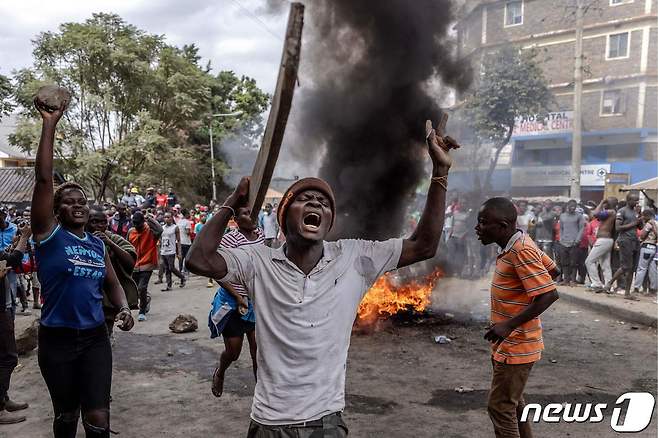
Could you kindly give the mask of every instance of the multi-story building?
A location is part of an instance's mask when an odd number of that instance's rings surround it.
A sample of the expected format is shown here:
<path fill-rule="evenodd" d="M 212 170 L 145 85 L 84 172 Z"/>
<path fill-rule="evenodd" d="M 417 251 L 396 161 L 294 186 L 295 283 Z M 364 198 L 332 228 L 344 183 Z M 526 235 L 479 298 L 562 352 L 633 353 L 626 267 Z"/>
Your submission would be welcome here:
<path fill-rule="evenodd" d="M 606 173 L 628 174 L 632 183 L 655 177 L 658 173 L 658 64 L 658 0 L 582 0 L 586 6 L 583 31 L 584 76 L 582 100 L 583 141 L 581 182 L 583 199 L 601 198 Z M 525 49 L 537 48 L 544 74 L 555 97 L 556 107 L 548 120 L 538 120 L 531 114 L 520 120 L 511 141 L 511 160 L 497 169 L 494 190 L 508 191 L 517 196 L 545 196 L 568 195 L 571 158 L 574 87 L 575 45 L 575 0 L 468 0 L 456 26 L 461 57 L 469 57 L 476 70 L 484 54 L 510 44 Z"/>

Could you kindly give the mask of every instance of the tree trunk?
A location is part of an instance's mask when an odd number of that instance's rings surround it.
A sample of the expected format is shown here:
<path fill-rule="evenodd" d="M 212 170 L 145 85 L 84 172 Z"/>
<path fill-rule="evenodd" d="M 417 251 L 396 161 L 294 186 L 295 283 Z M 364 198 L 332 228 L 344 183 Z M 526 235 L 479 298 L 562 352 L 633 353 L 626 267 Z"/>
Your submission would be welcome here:
<path fill-rule="evenodd" d="M 104 201 L 106 191 L 108 182 L 111 172 L 112 167 L 112 163 L 108 161 L 102 175 L 100 182 L 101 184 L 98 197 L 96 202 L 100 202 Z"/>
<path fill-rule="evenodd" d="M 512 126 L 508 126 L 508 131 L 506 136 L 504 140 L 498 144 L 495 148 L 496 150 L 494 158 L 490 162 L 490 164 L 486 174 L 484 182 L 482 186 L 483 190 L 489 191 L 492 189 L 491 182 L 492 176 L 494 171 L 496 167 L 501 153 L 503 148 L 508 144 L 513 132 L 514 125 L 510 125 Z"/>

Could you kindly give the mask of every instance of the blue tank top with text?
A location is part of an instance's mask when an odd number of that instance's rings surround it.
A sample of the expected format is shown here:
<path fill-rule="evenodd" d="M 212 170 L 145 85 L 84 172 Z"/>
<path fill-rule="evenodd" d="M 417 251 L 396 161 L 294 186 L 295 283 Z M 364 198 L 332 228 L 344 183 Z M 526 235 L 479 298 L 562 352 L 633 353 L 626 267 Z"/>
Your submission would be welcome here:
<path fill-rule="evenodd" d="M 106 273 L 104 254 L 105 250 L 103 241 L 87 232 L 84 238 L 80 238 L 58 225 L 51 235 L 36 246 L 35 254 L 38 268 L 38 277 L 42 287 L 41 291 L 44 302 L 41 313 L 41 324 L 48 327 L 64 327 L 76 329 L 87 329 L 97 327 L 104 323 L 104 315 L 102 307 L 103 293 L 103 285 Z"/>

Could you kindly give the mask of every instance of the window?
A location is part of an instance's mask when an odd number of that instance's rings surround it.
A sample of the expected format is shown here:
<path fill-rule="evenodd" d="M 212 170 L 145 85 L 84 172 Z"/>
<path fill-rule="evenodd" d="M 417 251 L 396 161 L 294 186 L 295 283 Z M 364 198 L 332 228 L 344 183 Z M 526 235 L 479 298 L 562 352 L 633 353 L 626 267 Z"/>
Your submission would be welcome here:
<path fill-rule="evenodd" d="M 519 25 L 523 24 L 523 1 L 508 1 L 505 5 L 505 27 Z"/>
<path fill-rule="evenodd" d="M 603 116 L 616 115 L 620 115 L 624 113 L 625 109 L 625 96 L 622 90 L 605 90 L 602 94 L 601 112 L 599 113 Z"/>
<path fill-rule="evenodd" d="M 608 35 L 607 44 L 607 48 L 606 59 L 611 59 L 628 58 L 629 54 L 629 48 L 630 32 L 625 32 L 623 33 Z"/>

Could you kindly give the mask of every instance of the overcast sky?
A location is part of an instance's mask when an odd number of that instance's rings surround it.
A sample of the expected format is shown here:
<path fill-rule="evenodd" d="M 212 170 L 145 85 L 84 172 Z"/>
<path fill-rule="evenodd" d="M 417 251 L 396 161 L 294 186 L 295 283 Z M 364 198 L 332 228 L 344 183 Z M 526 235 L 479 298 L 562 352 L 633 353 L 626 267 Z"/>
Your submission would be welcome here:
<path fill-rule="evenodd" d="M 28 0 L 1 0 L 0 5 L 0 15 L 2 22 L 0 29 L 0 74 L 10 75 L 13 70 L 32 65 L 32 39 L 41 31 L 57 31 L 59 24 L 66 22 L 81 22 L 90 17 L 93 12 L 110 12 L 119 14 L 126 21 L 149 33 L 165 35 L 167 42 L 178 46 L 194 43 L 199 47 L 203 62 L 211 61 L 214 71 L 229 70 L 255 78 L 259 86 L 266 91 L 272 93 L 276 82 L 277 66 L 281 56 L 287 13 L 277 16 L 269 15 L 263 10 L 264 0 L 159 0 L 155 1 L 135 0 L 62 0 L 50 1 Z"/>

